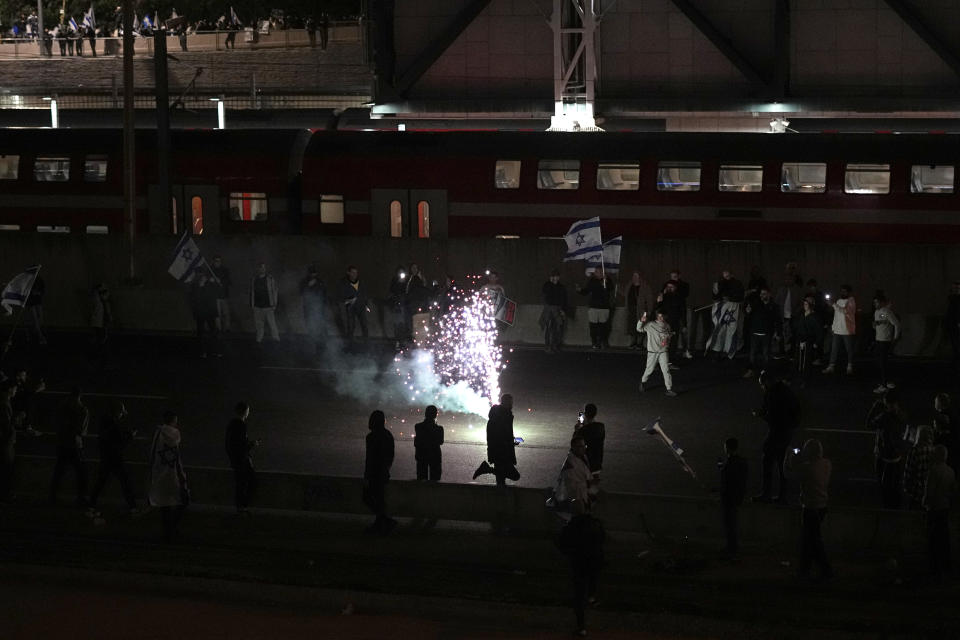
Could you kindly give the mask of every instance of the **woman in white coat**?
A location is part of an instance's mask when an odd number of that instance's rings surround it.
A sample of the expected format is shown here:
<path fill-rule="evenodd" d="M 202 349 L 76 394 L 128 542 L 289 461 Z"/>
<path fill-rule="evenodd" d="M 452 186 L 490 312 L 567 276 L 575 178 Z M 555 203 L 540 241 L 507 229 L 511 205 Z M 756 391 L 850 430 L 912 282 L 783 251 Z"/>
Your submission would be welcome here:
<path fill-rule="evenodd" d="M 178 417 L 173 411 L 166 411 L 163 417 L 163 424 L 158 426 L 153 438 L 150 456 L 150 474 L 148 500 L 151 505 L 160 508 L 163 527 L 164 541 L 173 542 L 178 535 L 178 526 L 184 510 L 189 502 L 189 491 L 180 453 L 181 434 L 178 425 Z"/>

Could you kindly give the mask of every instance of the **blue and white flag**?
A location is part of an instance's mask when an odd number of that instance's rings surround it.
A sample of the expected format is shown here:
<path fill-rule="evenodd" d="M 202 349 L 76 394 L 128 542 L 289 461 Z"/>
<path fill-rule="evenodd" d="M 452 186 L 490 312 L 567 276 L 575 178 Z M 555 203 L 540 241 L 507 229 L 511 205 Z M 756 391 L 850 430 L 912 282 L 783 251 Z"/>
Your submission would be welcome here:
<path fill-rule="evenodd" d="M 212 274 L 211 269 L 203 257 L 192 237 L 185 233 L 177 244 L 172 261 L 168 269 L 168 273 L 180 282 L 191 283 L 197 268 L 205 269 Z"/>
<path fill-rule="evenodd" d="M 94 29 L 96 25 L 94 13 L 94 8 L 92 4 L 88 11 L 84 15 L 83 20 L 83 24 L 89 28 Z"/>
<path fill-rule="evenodd" d="M 150 14 L 145 14 L 142 23 L 142 27 L 146 29 L 153 29 L 154 25 L 149 15 Z"/>
<path fill-rule="evenodd" d="M 0 304 L 8 315 L 12 315 L 12 306 L 18 306 L 23 307 L 26 301 L 29 296 L 41 266 L 35 265 L 28 268 L 8 282 L 4 288 L 0 297 Z"/>
<path fill-rule="evenodd" d="M 233 25 L 239 25 L 240 23 L 239 19 L 232 6 L 230 8 L 230 23 Z"/>
<path fill-rule="evenodd" d="M 622 236 L 618 236 L 602 243 L 603 269 L 607 274 L 618 274 L 620 265 L 622 248 Z M 598 256 L 588 260 L 588 267 L 598 267 L 600 263 Z"/>
<path fill-rule="evenodd" d="M 74 33 L 80 32 L 79 31 L 79 27 L 74 17 L 71 17 L 68 22 L 69 29 Z"/>
<path fill-rule="evenodd" d="M 563 261 L 572 261 L 583 260 L 599 262 L 602 258 L 603 253 L 599 217 L 594 217 L 589 219 L 575 222 L 564 236 L 568 249 Z"/>

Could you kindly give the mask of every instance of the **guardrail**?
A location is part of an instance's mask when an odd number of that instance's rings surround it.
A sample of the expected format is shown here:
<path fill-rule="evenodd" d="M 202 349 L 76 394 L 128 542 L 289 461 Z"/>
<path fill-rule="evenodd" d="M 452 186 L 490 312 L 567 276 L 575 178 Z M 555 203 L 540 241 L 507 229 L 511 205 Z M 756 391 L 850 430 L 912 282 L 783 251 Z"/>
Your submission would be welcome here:
<path fill-rule="evenodd" d="M 187 51 L 194 52 L 227 51 L 226 43 L 230 34 L 234 34 L 234 48 L 244 50 L 302 47 L 322 48 L 322 39 L 320 31 L 316 29 L 313 41 L 306 29 L 274 30 L 264 34 L 250 28 L 239 31 L 215 31 L 191 33 L 186 36 Z M 0 39 L 0 59 L 31 58 L 75 58 L 80 56 L 74 55 L 61 56 L 57 39 L 50 42 L 52 50 L 49 56 L 42 54 L 39 41 L 35 39 Z M 357 22 L 331 23 L 328 32 L 327 44 L 361 44 L 364 40 L 363 24 Z M 122 37 L 97 37 L 96 41 L 96 57 L 122 56 Z M 136 36 L 134 43 L 134 56 L 153 56 L 154 38 Z M 179 35 L 167 35 L 167 51 L 173 53 L 181 50 Z M 83 38 L 83 57 L 93 57 L 89 39 Z"/>

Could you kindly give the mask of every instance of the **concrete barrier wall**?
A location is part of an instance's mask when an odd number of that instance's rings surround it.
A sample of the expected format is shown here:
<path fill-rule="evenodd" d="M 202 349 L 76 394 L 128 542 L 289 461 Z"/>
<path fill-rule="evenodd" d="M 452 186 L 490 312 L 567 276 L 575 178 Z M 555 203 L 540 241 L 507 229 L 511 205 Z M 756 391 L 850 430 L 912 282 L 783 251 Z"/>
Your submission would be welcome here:
<path fill-rule="evenodd" d="M 556 240 L 504 240 L 481 238 L 435 239 L 244 235 L 240 236 L 204 236 L 197 241 L 206 256 L 221 254 L 234 279 L 231 303 L 237 329 L 253 331 L 248 299 L 249 285 L 256 263 L 264 260 L 278 279 L 280 294 L 278 317 L 282 333 L 299 333 L 305 331 L 298 286 L 308 264 L 316 263 L 332 296 L 347 264 L 356 264 L 374 301 L 369 319 L 374 336 L 383 335 L 384 313 L 376 301 L 385 299 L 389 282 L 396 265 L 421 264 L 429 279 L 441 279 L 446 272 L 459 279 L 492 268 L 500 272 L 508 296 L 520 304 L 516 324 L 502 333 L 506 342 L 540 344 L 540 288 L 551 268 L 560 267 L 572 305 L 586 302 L 573 288 L 584 281 L 582 263 L 560 263 L 564 243 Z M 751 264 L 759 265 L 773 284 L 782 277 L 784 262 L 797 259 L 803 277 L 817 277 L 827 291 L 836 291 L 841 283 L 852 284 L 860 306 L 858 341 L 864 346 L 870 338 L 870 299 L 875 288 L 884 288 L 904 324 L 903 337 L 896 347 L 898 354 L 936 356 L 947 352 L 940 325 L 948 285 L 960 271 L 960 251 L 950 246 L 927 247 L 813 244 L 757 244 L 702 241 L 625 242 L 618 311 L 614 314 L 611 343 L 620 347 L 628 343 L 623 293 L 634 265 L 658 288 L 670 269 L 679 266 L 691 287 L 691 307 L 710 303 L 710 285 L 723 265 L 745 280 Z M 141 284 L 135 287 L 123 286 L 129 256 L 125 240 L 118 235 L 95 236 L 0 232 L 0 280 L 10 277 L 29 264 L 41 263 L 48 291 L 45 307 L 48 325 L 72 329 L 88 325 L 91 286 L 104 281 L 113 291 L 117 328 L 124 331 L 189 332 L 193 327 L 184 289 L 166 274 L 176 237 L 147 236 L 137 239 L 136 262 Z M 566 343 L 576 345 L 589 344 L 586 314 L 581 307 L 568 323 Z M 700 330 L 697 341 L 702 344 L 706 331 Z"/>
<path fill-rule="evenodd" d="M 546 532 L 557 529 L 557 516 L 544 507 L 549 489 L 422 483 L 414 481 L 390 481 L 387 498 L 391 515 L 442 520 L 490 522 L 524 530 Z M 612 493 L 604 493 L 596 511 L 610 530 L 647 533 L 656 538 L 675 540 L 689 538 L 704 541 L 723 540 L 719 502 L 712 498 Z M 920 512 L 843 508 L 831 509 L 824 526 L 824 538 L 831 551 L 919 552 L 925 548 L 925 523 Z M 273 472 L 259 472 L 260 485 L 253 506 L 263 508 L 350 514 L 370 513 L 361 500 L 362 484 L 360 479 Z M 799 536 L 799 508 L 747 505 L 741 511 L 741 528 L 743 543 L 789 552 L 794 550 Z M 226 469 L 190 468 L 186 469 L 194 501 L 201 504 L 232 506 L 234 489 L 232 471 Z M 22 456 L 17 459 L 17 493 L 46 496 L 55 460 L 47 457 Z M 138 496 L 143 496 L 147 472 L 145 464 L 127 465 Z M 120 500 L 119 483 L 113 478 L 102 499 Z M 73 495 L 72 475 L 68 474 L 60 492 L 62 501 Z M 87 463 L 91 483 L 95 478 L 95 463 Z"/>

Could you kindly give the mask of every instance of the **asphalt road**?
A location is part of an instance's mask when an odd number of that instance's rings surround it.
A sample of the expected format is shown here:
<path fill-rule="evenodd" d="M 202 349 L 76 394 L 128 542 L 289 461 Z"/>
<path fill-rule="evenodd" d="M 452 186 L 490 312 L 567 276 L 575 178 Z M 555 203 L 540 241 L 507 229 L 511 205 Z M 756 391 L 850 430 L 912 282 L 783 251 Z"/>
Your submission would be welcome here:
<path fill-rule="evenodd" d="M 172 408 L 180 414 L 185 462 L 195 466 L 227 466 L 222 437 L 234 404 L 241 399 L 251 403 L 250 436 L 264 440 L 254 459 L 260 469 L 355 477 L 362 472 L 367 418 L 372 409 L 383 409 L 398 445 L 392 476 L 405 479 L 415 476 L 412 431 L 430 397 L 410 405 L 408 391 L 394 371 L 393 354 L 384 343 L 374 343 L 368 351 L 317 358 L 297 340 L 260 348 L 244 336 L 227 341 L 224 359 L 198 359 L 193 342 L 181 337 L 116 338 L 105 370 L 89 363 L 85 336 L 54 335 L 45 353 L 16 348 L 1 365 L 8 373 L 22 365 L 47 377 L 48 389 L 38 401 L 38 428 L 44 432 L 53 432 L 55 409 L 72 385 L 81 384 L 95 422 L 116 398 L 124 401 L 139 435 L 128 454 L 131 459 L 145 456 L 148 440 L 164 409 Z M 673 378 L 678 397 L 666 398 L 658 372 L 642 396 L 636 388 L 644 361 L 638 352 L 573 350 L 552 356 L 537 349 L 504 349 L 508 365 L 501 378 L 501 388 L 515 396 L 515 433 L 526 441 L 517 450 L 521 486 L 542 487 L 554 485 L 581 404 L 594 401 L 607 428 L 603 484 L 610 491 L 687 495 L 700 495 L 718 485 L 716 463 L 724 437 L 736 436 L 751 465 L 751 485 L 759 485 L 759 453 L 766 426 L 750 414 L 761 402 L 761 391 L 755 379 L 743 379 L 743 362 L 683 361 Z M 805 389 L 797 389 L 803 404 L 802 430 L 795 435 L 795 447 L 808 437 L 819 437 L 834 464 L 833 503 L 878 506 L 880 493 L 873 477 L 873 434 L 864 430 L 864 416 L 876 397 L 872 362 L 864 360 L 854 376 L 816 374 Z M 446 427 L 443 482 L 467 483 L 485 454 L 485 418 L 442 411 L 439 422 Z M 894 360 L 893 377 L 900 382 L 911 423 L 930 423 L 934 393 L 955 390 L 956 382 L 943 363 L 915 360 Z M 685 473 L 660 440 L 643 432 L 659 416 L 665 431 L 680 444 L 700 481 Z M 18 452 L 53 455 L 53 436 L 21 437 Z M 94 458 L 98 447 L 91 437 L 86 449 Z M 493 482 L 490 475 L 477 482 Z"/>

